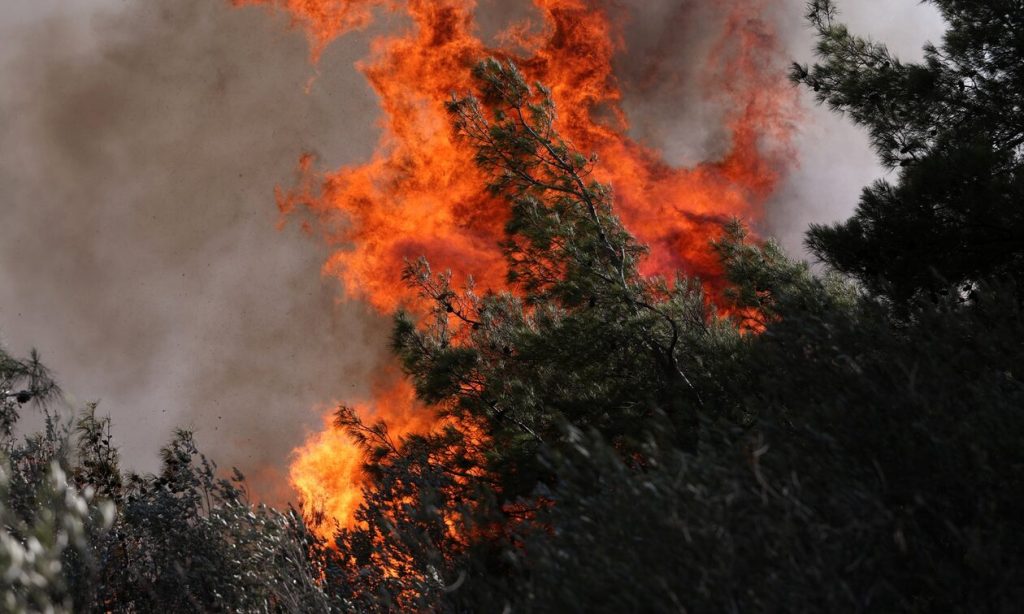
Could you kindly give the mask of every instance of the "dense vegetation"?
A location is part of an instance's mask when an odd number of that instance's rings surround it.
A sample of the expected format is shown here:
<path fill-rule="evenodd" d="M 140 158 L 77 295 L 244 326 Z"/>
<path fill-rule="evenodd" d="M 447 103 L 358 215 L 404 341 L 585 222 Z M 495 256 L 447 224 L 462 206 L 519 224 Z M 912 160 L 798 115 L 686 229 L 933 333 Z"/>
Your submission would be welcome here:
<path fill-rule="evenodd" d="M 1014 611 L 1024 599 L 1024 316 L 1022 312 L 1024 105 L 1024 8 L 1015 0 L 934 0 L 951 26 L 941 48 L 928 48 L 924 64 L 901 64 L 881 45 L 855 37 L 837 22 L 832 1 L 814 0 L 808 15 L 819 36 L 820 65 L 793 67 L 793 79 L 866 128 L 894 179 L 867 188 L 852 220 L 810 229 L 807 246 L 829 267 L 821 276 L 786 257 L 775 243 L 752 241 L 738 223 L 726 223 L 714 248 L 729 284 L 724 294 L 707 296 L 698 280 L 645 278 L 638 272 L 645 250 L 614 215 L 614 192 L 590 179 L 593 162 L 560 139 L 554 127 L 556 110 L 543 86 L 529 86 L 513 65 L 490 60 L 475 68 L 481 94 L 450 101 L 451 119 L 511 212 L 504 249 L 515 294 L 457 287 L 422 260 L 409 265 L 405 278 L 427 308 L 396 315 L 392 347 L 421 399 L 446 418 L 444 430 L 395 442 L 384 424 L 365 424 L 343 407 L 336 421 L 364 445 L 372 478 L 356 529 L 339 531 L 333 545 L 314 537 L 299 514 L 250 504 L 239 474 L 224 480 L 183 431 L 163 451 L 161 473 L 145 477 L 121 471 L 107 421 L 90 408 L 69 424 L 46 409 L 60 393 L 36 357 L 23 362 L 0 353 L 0 419 L 0 608 L 11 611 L 437 611 L 441 612 Z M 48 415 L 44 431 L 22 439 L 13 428 L 27 402 Z"/>

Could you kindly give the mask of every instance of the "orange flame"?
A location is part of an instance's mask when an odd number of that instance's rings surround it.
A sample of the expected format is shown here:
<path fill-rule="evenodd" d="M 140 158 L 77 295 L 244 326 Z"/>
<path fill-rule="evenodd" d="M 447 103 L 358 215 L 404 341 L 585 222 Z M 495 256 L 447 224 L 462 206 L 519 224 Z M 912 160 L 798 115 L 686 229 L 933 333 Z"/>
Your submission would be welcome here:
<path fill-rule="evenodd" d="M 334 425 L 334 411 L 324 417 L 324 430 L 310 437 L 304 445 L 294 451 L 289 477 L 307 512 L 322 513 L 326 522 L 313 528 L 323 537 L 330 538 L 335 531 L 335 523 L 342 528 L 351 526 L 356 511 L 362 499 L 364 453 L 348 435 Z M 390 384 L 376 386 L 373 403 L 355 406 L 356 413 L 364 420 L 386 419 L 390 438 L 396 442 L 409 434 L 428 431 L 433 425 L 432 416 L 415 400 L 415 391 L 407 379 L 392 377 Z"/>
<path fill-rule="evenodd" d="M 734 216 L 756 221 L 790 161 L 790 139 L 797 99 L 783 76 L 779 47 L 765 16 L 770 0 L 717 0 L 725 24 L 705 68 L 711 86 L 707 99 L 724 107 L 731 139 L 726 156 L 693 168 L 675 168 L 661 160 L 659 153 L 631 139 L 612 65 L 613 56 L 623 46 L 619 30 L 602 0 L 531 0 L 542 21 L 539 28 L 524 22 L 505 32 L 506 48 L 488 48 L 476 34 L 475 0 L 231 0 L 235 5 L 262 4 L 287 10 L 308 31 L 314 60 L 333 39 L 369 23 L 376 8 L 409 15 L 413 24 L 406 31 L 374 40 L 370 59 L 358 65 L 380 97 L 383 113 L 382 134 L 374 157 L 365 164 L 316 175 L 311 157 L 302 159 L 303 181 L 294 190 L 279 194 L 279 204 L 285 214 L 301 206 L 325 222 L 343 221 L 343 230 L 328 238 L 338 247 L 324 269 L 341 280 L 347 293 L 389 313 L 408 297 L 400 278 L 405 259 L 426 256 L 435 267 L 473 275 L 479 286 L 496 289 L 505 287 L 505 265 L 498 247 L 507 211 L 484 193 L 485 177 L 473 166 L 473 151 L 454 138 L 444 104 L 453 94 L 472 90 L 470 66 L 486 56 L 514 59 L 527 76 L 550 87 L 559 110 L 558 130 L 579 150 L 598 154 L 597 179 L 614 186 L 617 212 L 627 227 L 652 250 L 643 272 L 673 274 L 677 269 L 702 278 L 714 290 L 721 274 L 707 246 L 722 221 Z M 290 478 L 305 501 L 321 503 L 343 525 L 350 525 L 359 494 L 360 467 L 345 436 L 328 429 L 297 450 Z M 413 400 L 408 389 L 382 397 L 375 410 L 398 430 L 406 432 L 426 424 L 408 410 Z"/>

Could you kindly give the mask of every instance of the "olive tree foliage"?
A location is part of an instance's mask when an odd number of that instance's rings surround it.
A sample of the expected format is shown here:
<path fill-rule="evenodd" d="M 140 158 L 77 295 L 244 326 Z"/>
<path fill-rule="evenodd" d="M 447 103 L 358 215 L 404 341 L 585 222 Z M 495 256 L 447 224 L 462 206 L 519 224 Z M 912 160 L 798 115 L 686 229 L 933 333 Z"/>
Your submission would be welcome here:
<path fill-rule="evenodd" d="M 32 494 L 34 506 L 26 516 L 10 508 L 12 467 L 5 458 L 0 468 L 0 573 L 4 583 L 0 591 L 0 607 L 7 612 L 72 612 L 76 610 L 74 601 L 75 581 L 82 580 L 82 573 L 94 565 L 90 552 L 91 540 L 111 526 L 114 511 L 111 502 L 93 503 L 93 490 L 79 491 L 70 483 L 58 462 L 54 460 Z"/>
<path fill-rule="evenodd" d="M 807 244 L 825 263 L 856 277 L 869 288 L 900 303 L 922 292 L 935 294 L 954 286 L 963 287 L 994 275 L 1024 280 L 1024 73 L 1024 5 L 1018 0 L 928 0 L 940 10 L 949 27 L 940 45 L 927 45 L 922 63 L 903 63 L 882 44 L 853 34 L 840 22 L 839 3 L 832 0 L 810 1 L 808 17 L 818 36 L 817 64 L 793 67 L 792 79 L 813 89 L 817 99 L 867 129 L 882 163 L 896 171 L 894 180 L 881 180 L 865 189 L 853 218 L 832 226 L 812 226 Z"/>
<path fill-rule="evenodd" d="M 50 406 L 59 403 L 59 391 L 36 356 L 21 362 L 0 351 L 0 381 L 6 390 L 31 392 L 29 396 L 15 394 L 0 401 L 4 428 L 0 443 L 0 575 L 5 580 L 0 593 L 0 610 L 16 612 L 87 612 L 212 611 L 223 610 L 260 612 L 331 611 L 332 606 L 322 586 L 326 557 L 324 544 L 308 532 L 299 514 L 292 510 L 282 512 L 248 502 L 242 476 L 236 472 L 230 480 L 219 477 L 215 465 L 198 452 L 191 434 L 180 430 L 161 452 L 162 470 L 155 476 L 122 472 L 109 418 L 98 417 L 92 404 L 71 421 Z M 22 436 L 15 432 L 20 413 L 31 401 L 45 416 L 43 431 Z"/>
<path fill-rule="evenodd" d="M 329 602 L 320 584 L 322 577 L 318 554 L 324 547 L 306 529 L 300 515 L 293 510 L 281 512 L 248 502 L 242 475 L 236 470 L 230 479 L 219 478 L 215 465 L 199 452 L 190 433 L 181 430 L 161 452 L 162 470 L 154 476 L 125 475 L 122 488 L 112 493 L 119 509 L 114 525 L 96 549 L 102 562 L 91 603 L 108 604 L 120 611 L 152 611 L 163 608 L 173 611 L 206 611 L 225 609 L 236 611 L 329 611 Z M 108 437 L 92 438 L 89 430 L 81 441 L 85 457 L 103 456 L 110 445 Z M 82 478 L 105 483 L 106 468 L 96 472 L 83 471 Z"/>
<path fill-rule="evenodd" d="M 71 451 L 68 441 L 69 426 L 59 420 L 49 407 L 60 392 L 35 352 L 26 360 L 18 360 L 0 349 L 0 579 L 0 609 L 9 612 L 70 612 L 75 610 L 75 592 L 94 567 L 90 549 L 93 542 L 112 522 L 113 509 L 108 501 L 94 501 L 95 488 L 78 488 L 65 472 Z M 44 430 L 21 440 L 16 431 L 21 408 L 30 404 L 45 413 Z"/>

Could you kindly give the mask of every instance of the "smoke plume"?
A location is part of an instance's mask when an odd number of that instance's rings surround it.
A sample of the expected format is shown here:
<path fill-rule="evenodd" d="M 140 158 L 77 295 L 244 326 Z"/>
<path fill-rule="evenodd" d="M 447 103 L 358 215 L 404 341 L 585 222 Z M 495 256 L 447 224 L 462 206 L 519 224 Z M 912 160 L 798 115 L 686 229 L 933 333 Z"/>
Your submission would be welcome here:
<path fill-rule="evenodd" d="M 130 467 L 153 471 L 158 449 L 178 426 L 195 429 L 201 445 L 224 466 L 236 465 L 256 478 L 256 490 L 266 493 L 286 482 L 274 476 L 309 430 L 320 428 L 318 406 L 366 394 L 368 375 L 380 359 L 386 322 L 355 304 L 339 304 L 336 284 L 319 275 L 325 252 L 292 224 L 278 231 L 273 188 L 292 181 L 295 161 L 303 151 L 315 151 L 337 165 L 365 155 L 374 138 L 375 99 L 352 70 L 325 71 L 305 94 L 312 72 L 304 36 L 288 29 L 286 20 L 258 10 L 237 10 L 209 0 L 147 0 L 117 8 L 95 7 L 87 15 L 63 13 L 35 19 L 25 14 L 4 38 L 0 95 L 0 185 L 4 185 L 0 241 L 0 325 L 5 343 L 18 353 L 37 346 L 75 404 L 101 399 L 100 411 L 113 415 L 116 435 Z M 350 48 L 336 47 L 325 61 L 348 68 L 363 50 L 356 41 Z"/>

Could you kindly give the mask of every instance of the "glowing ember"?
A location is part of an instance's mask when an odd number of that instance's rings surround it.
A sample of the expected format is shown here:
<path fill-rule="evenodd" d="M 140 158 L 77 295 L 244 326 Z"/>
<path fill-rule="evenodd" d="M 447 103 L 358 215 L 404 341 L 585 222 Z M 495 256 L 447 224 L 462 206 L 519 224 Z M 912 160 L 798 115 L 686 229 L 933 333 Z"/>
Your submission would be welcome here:
<path fill-rule="evenodd" d="M 616 209 L 626 226 L 652 249 L 643 272 L 673 274 L 677 269 L 702 278 L 714 290 L 720 272 L 707 246 L 722 220 L 735 216 L 756 221 L 767 198 L 773 193 L 789 160 L 788 144 L 796 97 L 784 78 L 777 43 L 763 17 L 765 0 L 718 0 L 725 24 L 705 69 L 716 76 L 717 87 L 707 98 L 724 106 L 731 139 L 726 156 L 690 169 L 674 168 L 662 161 L 658 153 L 630 139 L 611 60 L 621 44 L 618 29 L 599 0 L 532 0 L 542 22 L 539 28 L 519 23 L 503 36 L 508 48 L 490 49 L 476 36 L 475 0 L 232 0 L 234 4 L 263 4 L 285 9 L 308 31 L 315 59 L 331 40 L 368 23 L 375 8 L 406 14 L 413 19 L 408 31 L 374 40 L 371 58 L 359 66 L 380 97 L 383 113 L 382 134 L 374 157 L 365 164 L 316 176 L 309 157 L 301 165 L 306 178 L 297 189 L 278 196 L 285 213 L 301 206 L 325 220 L 346 220 L 325 271 L 341 279 L 347 292 L 388 313 L 409 297 L 400 277 L 405 259 L 426 256 L 435 268 L 473 275 L 481 287 L 504 288 L 504 262 L 498 247 L 507 210 L 484 193 L 485 178 L 473 167 L 473 151 L 455 140 L 443 105 L 453 94 L 472 90 L 470 67 L 485 56 L 514 59 L 528 77 L 550 87 L 560 113 L 557 129 L 579 150 L 598 154 L 597 178 L 614 186 Z M 290 478 L 307 504 L 323 504 L 326 512 L 346 526 L 359 499 L 359 454 L 344 435 L 328 429 L 297 451 Z M 379 401 L 375 410 L 398 432 L 413 430 L 411 391 Z"/>

